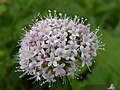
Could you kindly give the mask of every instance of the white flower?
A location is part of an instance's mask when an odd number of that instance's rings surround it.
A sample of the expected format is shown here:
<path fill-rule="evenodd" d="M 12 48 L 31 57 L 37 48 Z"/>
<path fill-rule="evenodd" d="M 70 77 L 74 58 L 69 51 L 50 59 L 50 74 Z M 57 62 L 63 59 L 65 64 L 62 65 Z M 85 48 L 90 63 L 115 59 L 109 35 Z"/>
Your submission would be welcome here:
<path fill-rule="evenodd" d="M 48 35 L 48 41 L 47 39 L 46 43 L 51 43 L 56 44 L 58 41 L 56 36 L 49 37 Z"/>
<path fill-rule="evenodd" d="M 69 75 L 74 76 L 76 70 L 75 65 L 76 64 L 70 61 L 66 62 L 70 64 L 70 66 L 67 70 L 67 75 L 69 76 L 71 76 Z"/>
<path fill-rule="evenodd" d="M 33 68 L 36 67 L 37 63 L 36 61 L 33 61 L 29 63 L 29 68 Z"/>
<path fill-rule="evenodd" d="M 50 75 L 50 76 L 46 74 L 44 74 L 42 75 L 45 80 L 46 78 L 46 82 L 52 82 L 50 81 L 54 82 L 57 80 L 54 79 L 54 75 Z"/>
<path fill-rule="evenodd" d="M 88 67 L 92 65 L 92 62 L 91 61 L 93 58 L 94 57 L 97 55 L 97 51 L 99 48 L 99 42 L 97 38 L 98 38 L 96 35 L 96 34 L 98 31 L 98 30 L 94 32 L 89 33 L 91 32 L 87 31 L 89 32 L 86 32 L 86 34 L 81 33 L 84 35 L 80 35 L 84 37 L 82 37 L 82 41 L 80 45 L 81 58 L 80 58 L 83 62 L 82 63 L 82 67 L 86 66 L 85 65 L 85 63 Z"/>
<path fill-rule="evenodd" d="M 67 51 L 61 48 L 59 48 L 55 51 L 55 55 L 58 55 L 58 57 L 64 57 L 64 56 L 66 52 Z"/>
<path fill-rule="evenodd" d="M 60 65 L 59 65 L 55 68 L 52 70 L 55 71 L 55 76 L 60 76 L 58 75 L 63 76 L 64 76 L 66 72 L 63 68 L 64 66 L 65 68 L 65 64 L 64 63 Z"/>
<path fill-rule="evenodd" d="M 89 46 L 83 47 L 85 46 L 80 46 L 80 49 L 82 53 L 88 53 L 90 51 L 90 47 Z"/>
<path fill-rule="evenodd" d="M 85 63 L 88 67 L 92 65 L 92 61 L 91 63 L 92 58 L 87 52 L 86 54 L 82 54 L 81 58 L 80 58 L 82 61 L 82 67 L 86 66 L 85 65 Z"/>
<path fill-rule="evenodd" d="M 29 61 L 22 59 L 24 60 L 20 59 L 22 60 L 18 63 L 21 65 L 20 68 L 21 69 L 23 70 L 26 69 Z"/>
<path fill-rule="evenodd" d="M 66 43 L 67 42 L 61 41 L 63 42 L 58 42 L 57 46 L 60 48 L 65 49 Z"/>
<path fill-rule="evenodd" d="M 36 56 L 36 58 L 38 62 L 37 66 L 40 66 L 41 68 L 41 66 L 45 60 L 46 59 L 44 59 L 41 57 L 42 55 L 43 54 Z"/>
<path fill-rule="evenodd" d="M 90 37 L 89 39 L 88 35 L 84 34 L 83 37 L 83 43 L 87 45 L 90 45 Z"/>
<path fill-rule="evenodd" d="M 54 50 L 54 49 L 58 41 L 56 36 L 49 37 L 48 35 L 48 40 L 46 41 L 47 45 L 46 46 L 48 47 L 45 47 L 49 50 L 55 51 Z"/>
<path fill-rule="evenodd" d="M 39 71 L 38 73 L 37 71 L 36 77 L 36 81 L 37 81 L 41 80 L 40 75 Z"/>
<path fill-rule="evenodd" d="M 73 35 L 71 36 L 79 36 L 79 29 L 77 27 L 77 29 L 74 27 L 72 27 L 72 30 L 67 31 L 69 32 Z"/>
<path fill-rule="evenodd" d="M 70 35 L 69 39 L 70 38 L 73 42 L 74 41 L 76 40 L 76 36 L 74 35 Z"/>
<path fill-rule="evenodd" d="M 109 90 L 115 90 L 115 87 L 112 83 L 108 89 Z"/>
<path fill-rule="evenodd" d="M 52 30 L 51 32 L 50 28 L 45 28 L 47 29 L 43 30 L 44 35 L 47 36 L 51 35 L 52 34 Z"/>
<path fill-rule="evenodd" d="M 57 62 L 58 61 L 60 60 L 60 57 L 55 57 L 53 53 L 50 53 L 50 57 L 45 59 L 47 61 L 49 61 L 48 66 L 51 66 L 53 63 L 53 66 L 57 66 L 58 65 Z"/>
<path fill-rule="evenodd" d="M 71 50 L 76 56 L 77 54 L 77 48 L 80 46 L 76 44 L 78 43 L 71 41 L 67 42 L 70 44 L 65 46 L 67 47 L 65 48 L 69 48 L 69 50 Z"/>
<path fill-rule="evenodd" d="M 68 50 L 64 56 L 66 59 L 67 60 L 71 60 L 75 61 L 75 58 L 76 54 L 75 54 L 70 50 Z"/>
<path fill-rule="evenodd" d="M 61 38 L 59 38 L 61 42 L 63 41 L 67 41 L 67 37 L 66 39 L 67 35 L 66 33 L 63 34 L 59 34 L 59 37 Z"/>
<path fill-rule="evenodd" d="M 20 53 L 19 55 L 20 59 L 24 59 L 28 60 L 29 59 L 35 55 L 34 52 L 29 51 L 25 50 L 21 49 L 23 50 L 20 50 L 19 54 Z M 22 53 L 20 52 L 25 51 Z"/>

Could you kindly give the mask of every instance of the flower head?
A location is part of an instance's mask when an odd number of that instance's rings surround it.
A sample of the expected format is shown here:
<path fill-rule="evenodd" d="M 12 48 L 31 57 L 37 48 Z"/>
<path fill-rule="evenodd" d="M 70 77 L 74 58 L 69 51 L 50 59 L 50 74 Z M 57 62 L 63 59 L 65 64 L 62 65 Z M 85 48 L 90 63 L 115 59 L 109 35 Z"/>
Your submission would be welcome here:
<path fill-rule="evenodd" d="M 76 71 L 78 70 L 77 67 L 76 63 L 78 62 L 82 63 L 82 67 L 84 67 L 86 64 L 88 67 L 92 65 L 92 59 L 97 55 L 97 51 L 100 47 L 99 42 L 97 35 L 96 35 L 99 29 L 94 30 L 96 31 L 90 32 L 90 26 L 87 24 L 86 26 L 82 18 L 80 23 L 79 19 L 80 20 L 76 15 L 74 19 L 74 20 L 65 16 L 66 17 L 62 18 L 62 14 L 59 14 L 59 16 L 56 15 L 56 11 L 54 15 L 55 16 L 51 16 L 51 12 L 50 11 L 47 17 L 37 21 L 31 28 L 24 36 L 20 44 L 21 48 L 19 50 L 19 55 L 20 61 L 19 59 L 20 69 L 22 70 L 26 73 L 24 74 L 32 75 L 35 79 L 36 77 L 36 81 L 43 80 L 43 78 L 45 82 L 54 82 L 56 81 L 56 77 L 73 76 L 74 76 Z M 79 58 L 75 58 L 78 56 L 79 56 Z"/>

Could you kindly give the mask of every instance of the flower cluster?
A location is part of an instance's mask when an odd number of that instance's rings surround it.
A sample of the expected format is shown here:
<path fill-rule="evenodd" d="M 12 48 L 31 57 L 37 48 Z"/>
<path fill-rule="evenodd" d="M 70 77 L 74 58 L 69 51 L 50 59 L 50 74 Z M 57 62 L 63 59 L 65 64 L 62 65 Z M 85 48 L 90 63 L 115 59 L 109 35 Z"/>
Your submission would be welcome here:
<path fill-rule="evenodd" d="M 91 66 L 92 64 L 91 59 L 92 61 L 93 57 L 96 57 L 98 48 L 99 48 L 99 41 L 97 35 L 96 35 L 99 30 L 100 29 L 96 29 L 96 31 L 94 32 L 90 32 L 88 28 L 84 26 L 82 28 L 81 26 L 80 33 L 80 40 L 81 38 L 80 47 L 81 55 L 80 59 L 82 60 L 82 68 L 86 63 L 87 66 Z"/>
<path fill-rule="evenodd" d="M 81 62 L 83 68 L 86 64 L 88 67 L 92 65 L 92 61 L 91 60 L 97 55 L 97 51 L 99 48 L 99 41 L 97 35 L 96 35 L 99 29 L 94 30 L 96 31 L 90 32 L 90 28 L 89 24 L 86 25 L 85 26 L 82 18 L 80 23 L 80 20 L 76 15 L 74 19 L 75 20 L 73 20 L 65 15 L 64 14 L 63 18 L 61 12 L 57 17 L 56 12 L 54 12 L 54 16 L 51 15 L 51 12 L 49 12 L 48 16 L 45 18 L 37 21 L 31 28 L 24 36 L 20 44 L 21 48 L 19 50 L 19 55 L 20 61 L 19 59 L 20 69 L 25 72 L 23 73 L 25 74 L 34 76 L 31 78 L 36 78 L 36 81 L 43 80 L 44 80 L 44 84 L 46 82 L 54 82 L 56 81 L 55 77 L 74 76 L 74 75 L 77 70 L 76 62 Z M 79 56 L 80 58 L 76 57 Z"/>

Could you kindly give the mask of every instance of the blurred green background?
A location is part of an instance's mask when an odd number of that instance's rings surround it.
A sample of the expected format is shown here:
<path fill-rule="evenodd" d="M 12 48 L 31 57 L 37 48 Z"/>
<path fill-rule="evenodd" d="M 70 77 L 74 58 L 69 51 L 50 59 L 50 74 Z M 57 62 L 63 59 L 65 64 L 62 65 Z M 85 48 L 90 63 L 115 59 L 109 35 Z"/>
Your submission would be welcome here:
<path fill-rule="evenodd" d="M 83 75 L 84 79 L 80 80 L 73 79 L 71 82 L 71 86 L 65 87 L 67 86 L 62 87 L 62 85 L 58 83 L 54 84 L 54 88 L 50 88 L 53 90 L 106 90 L 105 88 L 109 86 L 112 82 L 114 84 L 117 89 L 118 90 L 120 90 L 120 0 L 0 0 L 0 90 L 51 90 L 49 89 L 47 84 L 42 86 L 41 87 L 38 83 L 32 84 L 33 81 L 31 81 L 27 80 L 29 76 L 26 76 L 20 79 L 19 80 L 19 76 L 23 73 L 17 73 L 15 72 L 15 68 L 18 64 L 14 63 L 18 60 L 16 60 L 14 54 L 15 56 L 18 51 L 19 47 L 17 47 L 17 43 L 23 33 L 22 28 L 31 24 L 31 20 L 38 14 L 36 13 L 41 13 L 42 16 L 46 14 L 49 9 L 52 10 L 56 10 L 61 13 L 66 14 L 65 13 L 71 16 L 77 15 L 81 17 L 87 18 L 93 30 L 94 29 L 98 27 L 96 26 L 100 26 L 100 32 L 98 32 L 103 34 L 102 39 L 106 44 L 105 48 L 106 50 L 101 52 L 95 59 L 96 61 L 94 68 L 93 68 L 91 73 L 87 73 Z"/>

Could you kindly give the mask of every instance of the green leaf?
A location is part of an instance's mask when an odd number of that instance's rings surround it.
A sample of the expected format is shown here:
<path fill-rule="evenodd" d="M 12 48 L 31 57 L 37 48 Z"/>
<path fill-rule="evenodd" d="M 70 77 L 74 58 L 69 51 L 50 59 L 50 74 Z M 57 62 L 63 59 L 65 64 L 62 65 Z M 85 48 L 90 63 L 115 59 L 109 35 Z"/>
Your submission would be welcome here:
<path fill-rule="evenodd" d="M 0 4 L 0 15 L 4 13 L 5 11 L 6 13 L 7 7 L 6 9 L 6 5 L 2 4 Z"/>

